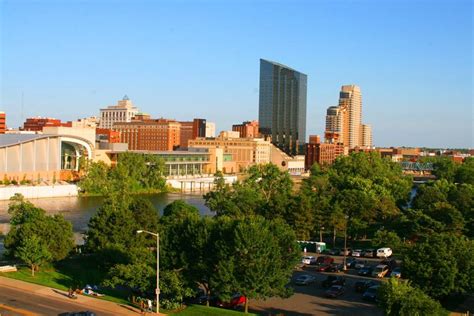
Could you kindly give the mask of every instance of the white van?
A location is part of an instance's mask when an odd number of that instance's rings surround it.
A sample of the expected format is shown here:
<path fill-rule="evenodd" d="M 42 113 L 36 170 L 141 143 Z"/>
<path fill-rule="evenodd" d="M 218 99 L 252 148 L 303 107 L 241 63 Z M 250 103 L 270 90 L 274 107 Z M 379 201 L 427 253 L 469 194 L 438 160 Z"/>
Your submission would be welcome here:
<path fill-rule="evenodd" d="M 390 248 L 381 248 L 377 250 L 377 257 L 382 257 L 386 258 L 391 256 L 392 254 L 392 249 Z"/>

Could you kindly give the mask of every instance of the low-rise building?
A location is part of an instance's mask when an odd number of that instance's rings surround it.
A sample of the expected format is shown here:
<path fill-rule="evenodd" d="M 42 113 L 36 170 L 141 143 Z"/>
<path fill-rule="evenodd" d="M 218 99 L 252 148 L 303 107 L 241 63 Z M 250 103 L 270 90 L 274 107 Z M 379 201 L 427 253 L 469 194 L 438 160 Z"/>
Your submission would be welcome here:
<path fill-rule="evenodd" d="M 259 125 L 258 121 L 254 120 L 252 121 L 246 121 L 241 124 L 236 124 L 232 126 L 232 131 L 236 131 L 240 133 L 240 137 L 243 138 L 255 138 L 259 137 Z"/>
<path fill-rule="evenodd" d="M 0 134 L 5 134 L 6 130 L 6 116 L 5 112 L 1 112 L 0 110 Z"/>
<path fill-rule="evenodd" d="M 347 150 L 342 143 L 321 143 L 319 136 L 310 136 L 310 143 L 306 144 L 305 166 L 306 170 L 310 169 L 313 164 L 317 163 L 320 165 L 329 165 L 333 163 L 339 156 L 347 154 Z"/>

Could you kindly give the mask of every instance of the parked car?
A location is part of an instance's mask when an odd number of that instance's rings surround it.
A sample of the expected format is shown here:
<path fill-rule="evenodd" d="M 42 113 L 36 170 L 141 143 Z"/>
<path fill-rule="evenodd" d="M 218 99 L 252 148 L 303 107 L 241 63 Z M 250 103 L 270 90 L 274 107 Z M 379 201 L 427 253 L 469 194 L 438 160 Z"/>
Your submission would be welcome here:
<path fill-rule="evenodd" d="M 392 249 L 390 248 L 381 248 L 377 250 L 377 257 L 382 258 L 387 258 L 391 256 L 392 254 Z"/>
<path fill-rule="evenodd" d="M 360 269 L 364 267 L 370 263 L 366 260 L 356 260 L 353 264 L 353 265 L 355 269 Z"/>
<path fill-rule="evenodd" d="M 297 277 L 294 282 L 297 285 L 307 285 L 315 282 L 315 277 L 311 275 L 305 274 L 304 274 Z"/>
<path fill-rule="evenodd" d="M 333 298 L 335 298 L 343 294 L 344 292 L 344 287 L 340 285 L 332 285 L 325 293 L 326 297 Z"/>
<path fill-rule="evenodd" d="M 326 280 L 322 281 L 322 286 L 325 288 L 331 287 L 333 285 L 339 285 L 344 286 L 346 281 L 344 277 L 340 276 L 329 275 Z"/>
<path fill-rule="evenodd" d="M 224 302 L 221 306 L 225 308 L 232 308 L 234 309 L 240 306 L 245 305 L 247 299 L 246 298 L 246 297 L 238 293 L 231 298 L 230 302 Z"/>
<path fill-rule="evenodd" d="M 377 299 L 377 292 L 379 287 L 381 287 L 378 284 L 367 289 L 364 293 L 362 297 L 363 297 L 363 299 L 371 301 L 376 301 Z"/>
<path fill-rule="evenodd" d="M 373 266 L 366 265 L 368 266 L 365 266 L 358 271 L 358 275 L 365 276 L 371 276 L 372 274 L 372 272 L 374 268 Z"/>
<path fill-rule="evenodd" d="M 320 264 L 322 265 L 318 265 L 316 268 L 316 271 L 319 272 L 325 272 L 329 270 L 327 269 L 329 269 L 331 265 L 329 264 Z"/>
<path fill-rule="evenodd" d="M 95 316 L 97 315 L 93 312 L 89 311 L 82 311 L 78 312 L 67 312 L 59 314 L 59 316 Z"/>
<path fill-rule="evenodd" d="M 333 248 L 329 250 L 328 253 L 328 254 L 333 255 L 339 255 L 339 254 L 341 250 L 338 248 Z"/>
<path fill-rule="evenodd" d="M 385 277 L 385 276 L 389 271 L 389 267 L 386 265 L 377 265 L 372 272 L 372 276 L 375 277 L 381 278 Z"/>
<path fill-rule="evenodd" d="M 316 260 L 316 265 L 331 264 L 334 262 L 334 258 L 333 258 L 329 256 L 319 256 Z"/>
<path fill-rule="evenodd" d="M 209 305 L 212 306 L 223 306 L 223 302 L 216 296 L 212 295 L 213 296 L 202 295 L 198 297 L 197 302 L 198 304 L 205 305 L 209 300 Z"/>
<path fill-rule="evenodd" d="M 344 268 L 343 264 L 338 264 L 334 263 L 330 265 L 328 269 L 325 270 L 328 272 L 340 272 L 344 270 Z"/>
<path fill-rule="evenodd" d="M 355 257 L 360 257 L 362 253 L 362 250 L 360 249 L 356 249 L 352 251 L 352 256 Z"/>
<path fill-rule="evenodd" d="M 378 284 L 375 281 L 371 280 L 360 280 L 355 283 L 355 291 L 363 293 L 364 292 L 369 288 Z"/>
<path fill-rule="evenodd" d="M 356 261 L 356 259 L 351 257 L 347 258 L 346 259 L 346 267 L 349 268 L 354 268 L 354 264 Z"/>
<path fill-rule="evenodd" d="M 345 253 L 346 256 L 350 256 L 352 251 L 351 248 L 346 248 L 345 251 L 346 255 Z M 340 251 L 339 255 L 344 256 L 344 249 L 340 249 L 342 250 Z"/>
<path fill-rule="evenodd" d="M 363 251 L 362 256 L 365 257 L 371 257 L 369 258 L 375 257 L 375 250 L 373 249 L 365 249 L 367 250 Z"/>
<path fill-rule="evenodd" d="M 399 267 L 397 267 L 393 269 L 390 274 L 390 277 L 401 278 L 401 268 Z"/>
<path fill-rule="evenodd" d="M 313 256 L 303 256 L 302 259 L 302 263 L 308 265 L 316 264 L 316 260 L 318 260 Z"/>
<path fill-rule="evenodd" d="M 389 258 L 382 260 L 379 264 L 386 265 L 389 267 L 390 271 L 396 268 L 398 265 L 395 259 L 390 259 Z"/>

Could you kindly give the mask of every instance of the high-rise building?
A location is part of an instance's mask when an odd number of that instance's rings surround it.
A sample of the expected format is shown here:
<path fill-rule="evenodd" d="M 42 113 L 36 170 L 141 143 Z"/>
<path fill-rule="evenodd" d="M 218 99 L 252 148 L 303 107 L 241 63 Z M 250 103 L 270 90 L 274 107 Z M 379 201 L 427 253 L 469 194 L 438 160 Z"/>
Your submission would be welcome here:
<path fill-rule="evenodd" d="M 362 141 L 361 145 L 362 147 L 371 148 L 372 146 L 372 134 L 371 127 L 370 125 L 362 124 L 361 127 L 361 141 Z"/>
<path fill-rule="evenodd" d="M 5 134 L 6 130 L 6 116 L 5 112 L 1 112 L 0 110 L 0 134 Z"/>
<path fill-rule="evenodd" d="M 306 136 L 306 116 L 307 94 L 307 75 L 281 64 L 261 59 L 260 62 L 260 83 L 259 106 L 259 115 L 260 133 L 266 137 L 271 137 L 272 142 L 278 147 L 288 154 L 293 155 L 304 153 L 304 147 Z"/>
<path fill-rule="evenodd" d="M 133 104 L 126 94 L 122 100 L 118 101 L 117 105 L 108 107 L 104 109 L 100 109 L 100 119 L 99 128 L 103 128 L 110 129 L 114 127 L 114 123 L 123 122 L 131 122 L 132 119 L 139 111 Z"/>
<path fill-rule="evenodd" d="M 246 121 L 241 124 L 236 124 L 232 126 L 232 131 L 237 131 L 240 133 L 240 137 L 243 138 L 257 138 L 259 134 L 259 125 L 258 121 L 252 120 L 254 121 Z"/>
<path fill-rule="evenodd" d="M 326 121 L 325 138 L 326 143 L 332 143 L 334 144 L 341 143 L 346 147 L 351 149 L 358 147 L 372 147 L 372 140 L 371 129 L 369 125 L 364 125 L 361 123 L 362 119 L 362 101 L 360 88 L 355 85 L 345 85 L 341 88 L 338 106 L 332 106 L 327 109 Z"/>
<path fill-rule="evenodd" d="M 206 121 L 205 132 L 205 137 L 211 138 L 215 137 L 215 132 L 216 128 L 215 123 Z"/>

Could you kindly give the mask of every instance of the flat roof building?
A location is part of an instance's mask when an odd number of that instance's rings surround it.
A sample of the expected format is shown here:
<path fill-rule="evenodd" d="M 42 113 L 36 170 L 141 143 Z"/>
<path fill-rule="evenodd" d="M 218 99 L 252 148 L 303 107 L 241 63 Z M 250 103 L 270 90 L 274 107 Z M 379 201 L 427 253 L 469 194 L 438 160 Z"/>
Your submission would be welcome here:
<path fill-rule="evenodd" d="M 304 147 L 306 136 L 306 118 L 307 96 L 307 75 L 299 72 L 284 65 L 271 61 L 260 59 L 259 120 L 260 128 L 259 126 L 260 133 L 266 137 L 271 137 L 271 142 L 288 154 L 295 155 L 304 153 Z"/>

